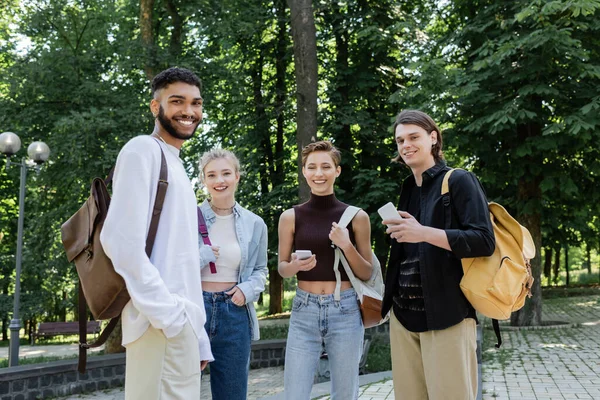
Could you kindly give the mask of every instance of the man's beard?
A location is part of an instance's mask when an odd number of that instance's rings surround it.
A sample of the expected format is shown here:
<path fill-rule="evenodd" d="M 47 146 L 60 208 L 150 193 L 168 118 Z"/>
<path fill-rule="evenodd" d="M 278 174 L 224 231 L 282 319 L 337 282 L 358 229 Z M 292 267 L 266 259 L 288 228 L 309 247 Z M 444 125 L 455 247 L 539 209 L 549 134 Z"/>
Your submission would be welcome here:
<path fill-rule="evenodd" d="M 164 110 L 161 104 L 159 107 L 159 112 L 157 116 L 159 122 L 164 129 L 173 137 L 177 139 L 183 140 L 187 140 L 191 138 L 194 134 L 199 124 L 197 123 L 192 133 L 188 135 L 179 133 L 173 125 L 170 120 L 165 117 Z"/>

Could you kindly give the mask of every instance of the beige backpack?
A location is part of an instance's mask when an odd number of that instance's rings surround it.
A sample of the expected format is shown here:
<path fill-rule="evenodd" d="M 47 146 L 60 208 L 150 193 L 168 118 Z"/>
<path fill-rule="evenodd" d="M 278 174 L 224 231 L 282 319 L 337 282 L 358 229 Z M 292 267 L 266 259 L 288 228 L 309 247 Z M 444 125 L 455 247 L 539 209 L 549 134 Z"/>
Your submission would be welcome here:
<path fill-rule="evenodd" d="M 488 205 L 495 238 L 496 245 L 494 253 L 488 257 L 465 258 L 461 259 L 464 275 L 460 284 L 462 290 L 466 298 L 477 311 L 494 320 L 504 320 L 510 318 L 511 313 L 522 308 L 527 297 L 531 297 L 531 289 L 534 281 L 529 260 L 535 257 L 536 251 L 532 237 L 528 230 L 517 222 L 500 204 L 491 201 Z M 446 173 L 443 181 L 441 192 L 442 196 L 450 197 L 449 179 L 453 169 Z M 443 200 L 446 207 L 446 224 L 450 223 L 449 217 L 451 206 L 449 201 Z"/>

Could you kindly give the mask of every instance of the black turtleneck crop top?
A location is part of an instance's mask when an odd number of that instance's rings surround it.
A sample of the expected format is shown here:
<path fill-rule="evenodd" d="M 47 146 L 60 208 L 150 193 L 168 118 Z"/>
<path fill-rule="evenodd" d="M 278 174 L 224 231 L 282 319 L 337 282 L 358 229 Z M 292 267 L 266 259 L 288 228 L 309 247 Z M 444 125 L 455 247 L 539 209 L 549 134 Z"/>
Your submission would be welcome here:
<path fill-rule="evenodd" d="M 311 250 L 316 257 L 317 264 L 311 271 L 298 271 L 297 280 L 310 281 L 336 281 L 334 270 L 334 246 L 329 237 L 333 222 L 338 222 L 348 205 L 339 201 L 334 194 L 323 196 L 319 196 L 312 194 L 308 202 L 293 207 L 295 214 L 294 250 Z M 349 279 L 341 263 L 338 267 L 342 281 L 348 281 Z M 349 223 L 348 228 L 351 241 L 354 245 L 355 240 L 351 225 Z"/>

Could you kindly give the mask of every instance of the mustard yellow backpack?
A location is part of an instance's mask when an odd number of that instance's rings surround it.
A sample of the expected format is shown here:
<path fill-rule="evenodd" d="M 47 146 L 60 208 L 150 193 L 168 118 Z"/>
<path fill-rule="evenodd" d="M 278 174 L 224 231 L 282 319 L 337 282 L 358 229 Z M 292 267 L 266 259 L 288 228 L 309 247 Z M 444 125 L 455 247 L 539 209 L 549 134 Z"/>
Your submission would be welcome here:
<path fill-rule="evenodd" d="M 488 257 L 465 258 L 461 259 L 464 275 L 460 283 L 462 291 L 467 299 L 478 312 L 494 320 L 503 320 L 510 318 L 511 313 L 522 308 L 527 297 L 531 297 L 531 289 L 534 281 L 531 270 L 530 259 L 534 258 L 536 253 L 534 242 L 528 230 L 517 222 L 501 205 L 494 202 L 489 202 L 488 206 L 496 244 L 494 253 Z M 446 209 L 446 223 L 449 224 L 450 218 L 449 179 L 453 169 L 446 173 L 443 181 L 441 191 Z M 498 328 L 497 321 L 494 321 L 494 329 Z M 497 348 L 501 343 L 498 330 L 497 334 L 499 341 Z"/>

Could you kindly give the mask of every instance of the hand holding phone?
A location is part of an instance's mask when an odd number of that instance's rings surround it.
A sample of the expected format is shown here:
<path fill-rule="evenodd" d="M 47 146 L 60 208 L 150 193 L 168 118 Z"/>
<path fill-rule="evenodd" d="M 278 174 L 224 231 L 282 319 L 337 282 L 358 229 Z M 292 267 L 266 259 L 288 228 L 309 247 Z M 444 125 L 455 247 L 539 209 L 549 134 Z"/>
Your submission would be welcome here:
<path fill-rule="evenodd" d="M 311 257 L 312 256 L 312 252 L 309 250 L 296 250 L 295 253 L 298 259 L 301 260 L 307 259 Z"/>
<path fill-rule="evenodd" d="M 393 203 L 389 202 L 377 210 L 383 221 L 384 220 L 395 221 L 399 221 L 402 219 Z"/>

